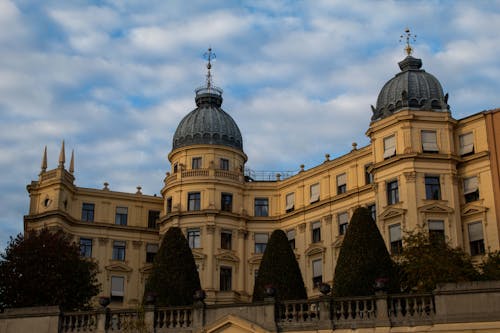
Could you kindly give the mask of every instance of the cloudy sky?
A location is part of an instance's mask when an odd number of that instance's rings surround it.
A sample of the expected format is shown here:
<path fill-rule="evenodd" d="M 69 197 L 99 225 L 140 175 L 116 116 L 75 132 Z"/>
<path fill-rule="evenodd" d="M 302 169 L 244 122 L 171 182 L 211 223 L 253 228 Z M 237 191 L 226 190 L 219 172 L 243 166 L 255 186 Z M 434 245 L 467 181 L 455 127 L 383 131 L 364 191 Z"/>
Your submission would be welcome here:
<path fill-rule="evenodd" d="M 449 102 L 455 119 L 500 106 L 500 1 L 250 1 L 117 1 L 58 1 L 0 0 L 0 250 L 6 246 L 8 237 L 21 232 L 29 201 L 25 186 L 38 177 L 43 149 L 47 145 L 50 169 L 56 167 L 61 141 L 65 140 L 67 154 L 74 148 L 76 165 L 75 175 L 77 186 L 101 188 L 106 180 L 113 190 L 132 192 L 140 184 L 146 194 L 160 193 L 163 176 L 169 168 L 167 159 L 174 131 L 181 118 L 194 108 L 194 89 L 204 83 L 205 65 L 203 54 L 210 45 L 218 56 L 213 66 L 214 83 L 224 89 L 224 108 L 238 123 L 244 139 L 244 149 L 249 158 L 247 167 L 255 170 L 296 171 L 301 163 L 310 168 L 324 160 L 325 152 L 335 157 L 348 152 L 353 141 L 364 147 L 369 142 L 364 135 L 371 116 L 370 104 L 375 104 L 379 90 L 398 71 L 397 62 L 404 58 L 403 45 L 398 39 L 408 25 L 417 36 L 414 56 L 422 58 L 425 69 L 436 76 L 450 96 Z"/>

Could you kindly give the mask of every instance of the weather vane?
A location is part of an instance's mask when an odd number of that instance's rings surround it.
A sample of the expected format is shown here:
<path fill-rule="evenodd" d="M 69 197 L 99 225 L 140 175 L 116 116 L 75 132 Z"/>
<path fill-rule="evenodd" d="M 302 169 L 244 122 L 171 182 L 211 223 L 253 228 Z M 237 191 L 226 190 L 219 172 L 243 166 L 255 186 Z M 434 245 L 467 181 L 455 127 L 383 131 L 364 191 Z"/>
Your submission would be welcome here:
<path fill-rule="evenodd" d="M 410 44 L 410 41 L 416 42 L 417 35 L 411 34 L 410 29 L 408 28 L 405 29 L 405 34 L 401 35 L 400 38 L 400 42 L 402 42 L 404 38 L 406 42 L 406 45 L 405 50 L 408 56 L 412 55 L 413 49 Z"/>
<path fill-rule="evenodd" d="M 210 46 L 207 51 L 203 55 L 206 60 L 208 60 L 207 66 L 207 70 L 208 70 L 206 78 L 207 88 L 211 89 L 210 88 L 212 83 L 211 68 L 211 61 L 216 58 L 216 57 L 215 53 L 212 52 L 212 48 Z"/>

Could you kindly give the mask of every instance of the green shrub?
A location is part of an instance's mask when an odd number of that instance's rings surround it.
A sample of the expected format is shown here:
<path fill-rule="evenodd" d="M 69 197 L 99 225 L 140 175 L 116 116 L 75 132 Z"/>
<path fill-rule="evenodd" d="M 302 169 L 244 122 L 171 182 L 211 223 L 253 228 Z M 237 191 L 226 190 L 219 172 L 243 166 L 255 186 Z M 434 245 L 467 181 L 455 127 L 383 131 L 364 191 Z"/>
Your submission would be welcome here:
<path fill-rule="evenodd" d="M 156 304 L 160 306 L 180 306 L 193 304 L 193 295 L 195 291 L 201 289 L 199 276 L 193 256 L 187 240 L 179 227 L 171 227 L 167 232 L 162 242 L 153 264 L 153 270 L 146 283 L 144 296 L 146 297 L 150 292 L 156 295 Z"/>
<path fill-rule="evenodd" d="M 499 251 L 489 253 L 480 265 L 481 274 L 481 278 L 485 280 L 500 280 L 500 251 Z"/>
<path fill-rule="evenodd" d="M 371 212 L 366 208 L 362 207 L 355 210 L 350 222 L 340 251 L 335 270 L 333 289 L 333 294 L 340 297 L 347 296 L 359 296 L 370 295 L 374 293 L 374 284 L 377 279 L 387 279 L 388 287 L 389 291 L 396 289 L 397 281 L 393 263 L 388 252 L 383 239 L 376 225 L 371 216 Z"/>
<path fill-rule="evenodd" d="M 276 298 L 282 300 L 291 300 L 306 299 L 307 295 L 299 266 L 294 253 L 289 244 L 286 234 L 281 230 L 275 230 L 271 235 L 265 251 L 259 268 L 258 275 L 255 282 L 253 294 L 253 302 L 263 301 L 266 296 L 265 287 L 272 286 L 276 291 Z"/>

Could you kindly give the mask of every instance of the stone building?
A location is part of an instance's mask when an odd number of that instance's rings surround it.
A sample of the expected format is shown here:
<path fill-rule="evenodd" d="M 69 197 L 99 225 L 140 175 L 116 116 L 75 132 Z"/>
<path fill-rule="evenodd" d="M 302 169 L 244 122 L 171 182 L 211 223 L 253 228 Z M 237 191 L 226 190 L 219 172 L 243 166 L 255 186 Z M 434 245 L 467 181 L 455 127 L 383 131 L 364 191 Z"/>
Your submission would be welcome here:
<path fill-rule="evenodd" d="M 448 105 L 448 97 L 437 78 L 422 69 L 422 61 L 411 56 L 411 48 L 407 57 L 399 63 L 400 71 L 382 87 L 366 134 L 370 139 L 370 145 L 358 148 L 355 144 L 348 154 L 332 159 L 327 155 L 324 162 L 310 169 L 302 169 L 295 175 L 263 180 L 245 172 L 246 155 L 244 151 L 242 134 L 232 117 L 222 109 L 223 91 L 212 85 L 209 72 L 206 86 L 196 90 L 196 108 L 185 116 L 178 125 L 168 157 L 170 168 L 163 182 L 160 197 L 143 194 L 139 187 L 135 194 L 111 191 L 106 183 L 102 189 L 81 188 L 75 184 L 73 154 L 67 170 L 63 143 L 57 169 L 47 170 L 47 151 L 44 152 L 40 176 L 27 187 L 30 197 L 29 214 L 24 217 L 24 230 L 46 227 L 62 229 L 73 236 L 80 245 L 82 256 L 95 258 L 99 264 L 103 295 L 111 295 L 114 307 L 129 306 L 141 300 L 145 281 L 162 236 L 172 225 L 181 227 L 189 241 L 197 264 L 203 289 L 207 291 L 207 303 L 245 302 L 250 300 L 254 281 L 270 233 L 277 228 L 285 231 L 296 254 L 309 296 L 318 295 L 317 282 L 332 283 L 335 264 L 352 213 L 357 206 L 369 207 L 391 253 L 396 256 L 401 250 L 403 233 L 419 227 L 462 248 L 478 261 L 486 252 L 500 250 L 500 151 L 500 109 L 478 112 L 462 119 L 454 119 Z"/>

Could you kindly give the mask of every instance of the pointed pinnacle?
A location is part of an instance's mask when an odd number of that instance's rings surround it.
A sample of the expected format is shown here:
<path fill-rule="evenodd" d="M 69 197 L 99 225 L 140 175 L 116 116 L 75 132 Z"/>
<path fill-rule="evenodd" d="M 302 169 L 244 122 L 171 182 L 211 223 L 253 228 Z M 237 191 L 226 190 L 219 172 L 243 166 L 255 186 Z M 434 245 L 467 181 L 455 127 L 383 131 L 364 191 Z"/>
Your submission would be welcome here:
<path fill-rule="evenodd" d="M 74 172 L 74 150 L 72 150 L 71 155 L 69 170 L 69 171 L 72 175 Z"/>
<path fill-rule="evenodd" d="M 64 168 L 65 160 L 65 144 L 63 139 L 61 149 L 59 157 L 59 168 Z"/>
<path fill-rule="evenodd" d="M 47 167 L 47 146 L 45 146 L 43 155 L 42 160 L 41 167 L 41 171 L 42 173 L 46 171 Z"/>

